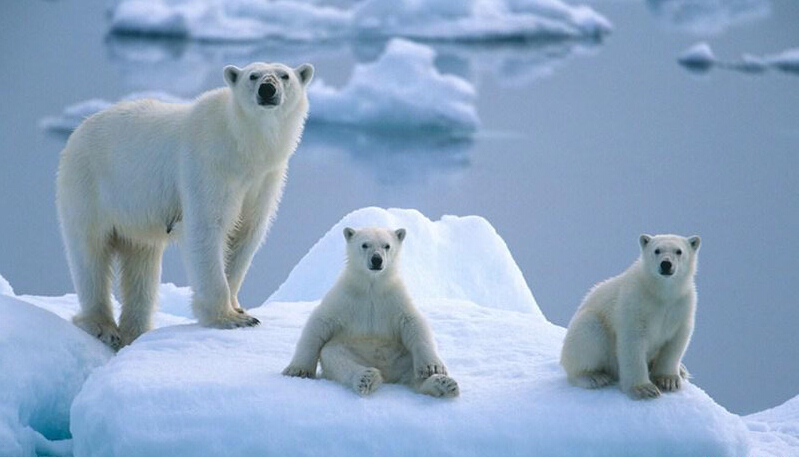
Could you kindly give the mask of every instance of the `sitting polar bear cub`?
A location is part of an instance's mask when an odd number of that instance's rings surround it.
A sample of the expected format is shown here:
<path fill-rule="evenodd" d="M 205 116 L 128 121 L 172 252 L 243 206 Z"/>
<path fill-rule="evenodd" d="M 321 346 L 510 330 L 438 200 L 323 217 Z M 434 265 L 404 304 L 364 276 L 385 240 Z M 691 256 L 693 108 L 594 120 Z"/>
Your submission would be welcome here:
<path fill-rule="evenodd" d="M 455 380 L 448 376 L 444 364 L 438 356 L 431 332 L 424 318 L 416 309 L 397 271 L 400 247 L 406 233 L 404 229 L 393 231 L 387 229 L 369 228 L 357 230 L 346 228 L 344 234 L 347 244 L 347 263 L 337 282 L 313 312 L 304 328 L 291 363 L 283 372 L 284 375 L 310 378 L 316 377 L 317 362 L 321 360 L 322 376 L 351 387 L 360 395 L 369 395 L 383 382 L 409 384 L 419 392 L 438 397 L 456 397 L 460 392 Z"/>
<path fill-rule="evenodd" d="M 229 328 L 257 325 L 259 321 L 243 312 L 236 297 L 253 256 L 264 238 L 283 191 L 288 162 L 300 138 L 308 110 L 306 87 L 313 77 L 313 66 L 305 64 L 293 69 L 281 64 L 253 63 L 242 69 L 228 65 L 223 72 L 227 87 L 206 92 L 190 103 L 180 104 L 143 100 L 120 103 L 87 119 L 74 131 L 61 155 L 57 179 L 57 208 L 71 273 L 81 306 L 75 324 L 114 348 L 128 344 L 151 327 L 151 318 L 157 297 L 162 253 L 170 238 L 181 237 L 188 278 L 194 292 L 192 305 L 195 316 L 206 326 Z M 111 296 L 111 266 L 115 256 L 120 260 L 122 311 L 118 327 L 113 318 Z"/>
<path fill-rule="evenodd" d="M 571 383 L 586 388 L 598 388 L 618 380 L 622 389 L 635 399 L 659 397 L 661 391 L 674 391 L 680 388 L 681 381 L 688 375 L 680 362 L 693 332 L 696 301 L 694 277 L 700 240 L 698 236 L 688 238 L 672 235 L 640 235 L 641 257 L 622 274 L 596 285 L 588 294 L 570 322 L 562 350 L 561 361 Z"/>

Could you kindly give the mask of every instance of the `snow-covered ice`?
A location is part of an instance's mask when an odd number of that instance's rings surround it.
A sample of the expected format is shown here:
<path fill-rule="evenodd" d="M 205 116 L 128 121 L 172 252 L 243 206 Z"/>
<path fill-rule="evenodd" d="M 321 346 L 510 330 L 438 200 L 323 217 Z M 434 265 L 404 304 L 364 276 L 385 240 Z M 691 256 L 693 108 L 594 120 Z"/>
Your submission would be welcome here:
<path fill-rule="evenodd" d="M 700 72 L 704 72 L 716 67 L 748 73 L 761 73 L 769 69 L 774 69 L 793 74 L 799 74 L 799 48 L 793 48 L 771 55 L 760 56 L 749 54 L 742 54 L 738 60 L 726 60 L 717 58 L 707 42 L 701 42 L 692 46 L 681 54 L 678 58 L 678 62 L 689 70 Z"/>
<path fill-rule="evenodd" d="M 745 422 L 750 431 L 752 443 L 751 455 L 761 457 L 772 457 L 799 456 L 799 395 L 779 406 L 743 417 Z"/>
<path fill-rule="evenodd" d="M 10 457 L 44 455 L 69 455 L 71 451 L 69 413 L 72 402 L 86 379 L 95 367 L 102 365 L 112 356 L 112 352 L 101 343 L 71 324 L 12 295 L 9 287 L 3 289 L 0 299 L 0 407 L 0 455 Z M 0 277 L 0 284 L 8 283 Z"/>
<path fill-rule="evenodd" d="M 252 41 L 267 38 L 290 40 L 321 40 L 339 38 L 387 38 L 397 36 L 438 40 L 502 40 L 515 39 L 600 37 L 610 32 L 611 26 L 608 20 L 587 6 L 571 6 L 559 0 L 472 0 L 458 1 L 378 0 L 342 1 L 331 4 L 293 0 L 278 0 L 267 2 L 256 0 L 122 0 L 112 5 L 110 28 L 114 33 L 181 37 L 209 41 Z"/>
<path fill-rule="evenodd" d="M 357 126 L 361 128 L 384 130 L 409 129 L 471 133 L 478 128 L 479 120 L 475 107 L 476 91 L 469 82 L 456 76 L 441 74 L 436 68 L 434 62 L 436 55 L 432 48 L 402 39 L 391 40 L 384 52 L 376 62 L 356 65 L 351 78 L 345 86 L 339 89 L 328 86 L 320 77 L 309 88 L 309 97 L 312 107 L 310 117 L 311 121 Z"/>
<path fill-rule="evenodd" d="M 18 446 L 0 455 L 33 456 L 36 449 L 56 455 L 92 456 L 301 455 L 421 455 L 674 456 L 697 455 L 785 457 L 799 451 L 799 396 L 779 407 L 741 418 L 726 411 L 691 382 L 680 391 L 646 402 L 633 402 L 615 386 L 590 392 L 569 385 L 557 360 L 565 330 L 545 320 L 504 242 L 487 221 L 479 217 L 446 217 L 434 222 L 415 210 L 365 208 L 347 215 L 317 242 L 291 273 L 283 286 L 262 306 L 249 311 L 263 321 L 260 327 L 235 330 L 204 329 L 189 320 L 190 290 L 163 284 L 158 326 L 110 359 L 110 351 L 68 322 L 32 305 L 51 310 L 67 320 L 77 309 L 75 295 L 56 297 L 11 296 L 10 287 L 3 287 L 0 296 L 1 338 L 0 370 L 14 375 L 3 379 L 0 409 L 0 442 Z M 409 231 L 403 248 L 402 273 L 420 310 L 427 316 L 450 374 L 459 382 L 462 396 L 448 401 L 420 395 L 405 386 L 383 385 L 372 397 L 362 398 L 336 382 L 283 377 L 280 372 L 290 360 L 301 329 L 313 308 L 344 266 L 343 226 L 403 226 Z M 93 368 L 71 406 L 68 429 L 66 419 L 69 401 Z"/>

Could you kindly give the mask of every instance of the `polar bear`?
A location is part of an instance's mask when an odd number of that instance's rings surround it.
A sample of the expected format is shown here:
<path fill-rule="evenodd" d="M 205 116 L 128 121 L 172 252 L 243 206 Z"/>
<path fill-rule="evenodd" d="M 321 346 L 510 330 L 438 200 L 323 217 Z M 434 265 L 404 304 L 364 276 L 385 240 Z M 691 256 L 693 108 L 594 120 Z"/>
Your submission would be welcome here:
<path fill-rule="evenodd" d="M 113 348 L 125 346 L 151 327 L 151 317 L 156 303 L 163 249 L 170 239 L 180 239 L 190 285 L 193 289 L 192 310 L 202 325 L 221 329 L 257 325 L 258 320 L 244 312 L 236 297 L 253 256 L 265 236 L 283 192 L 288 162 L 300 139 L 308 110 L 306 90 L 315 70 L 308 63 L 295 68 L 275 63 L 253 63 L 243 68 L 228 65 L 222 72 L 227 86 L 206 92 L 190 103 L 164 103 L 153 99 L 119 103 L 85 120 L 72 134 L 62 152 L 57 177 L 57 204 L 59 219 L 73 281 L 82 308 L 72 321 Z M 111 295 L 112 260 L 119 259 L 122 311 L 118 327 L 112 314 Z"/>
<path fill-rule="evenodd" d="M 655 398 L 663 391 L 674 391 L 680 388 L 681 381 L 688 376 L 681 362 L 693 331 L 696 300 L 695 276 L 700 237 L 694 236 L 689 238 L 673 235 L 641 235 L 639 240 L 641 249 L 641 257 L 622 274 L 597 284 L 588 294 L 570 322 L 561 353 L 561 362 L 572 384 L 587 388 L 598 388 L 619 380 L 622 390 L 635 399 Z"/>
<path fill-rule="evenodd" d="M 447 375 L 446 367 L 438 355 L 432 334 L 424 318 L 415 307 L 398 272 L 400 249 L 406 234 L 404 229 L 367 228 L 356 230 L 346 227 L 343 232 L 347 243 L 347 262 L 338 280 L 311 315 L 303 330 L 294 355 L 288 367 L 283 371 L 283 375 L 310 378 L 316 377 L 317 362 L 321 362 L 323 376 L 350 387 L 363 396 L 371 394 L 384 382 L 410 385 L 420 393 L 438 397 L 454 397 L 460 394 L 457 382 Z"/>

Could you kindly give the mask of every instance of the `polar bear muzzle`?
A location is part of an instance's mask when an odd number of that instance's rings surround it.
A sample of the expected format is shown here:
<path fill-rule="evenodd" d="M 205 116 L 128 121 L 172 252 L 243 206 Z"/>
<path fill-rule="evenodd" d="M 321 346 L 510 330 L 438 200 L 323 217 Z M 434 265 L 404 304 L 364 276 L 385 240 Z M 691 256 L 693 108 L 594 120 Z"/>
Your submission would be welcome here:
<path fill-rule="evenodd" d="M 280 104 L 281 98 L 277 88 L 277 82 L 272 75 L 265 77 L 260 84 L 257 92 L 258 96 L 257 101 L 260 106 L 276 106 Z"/>

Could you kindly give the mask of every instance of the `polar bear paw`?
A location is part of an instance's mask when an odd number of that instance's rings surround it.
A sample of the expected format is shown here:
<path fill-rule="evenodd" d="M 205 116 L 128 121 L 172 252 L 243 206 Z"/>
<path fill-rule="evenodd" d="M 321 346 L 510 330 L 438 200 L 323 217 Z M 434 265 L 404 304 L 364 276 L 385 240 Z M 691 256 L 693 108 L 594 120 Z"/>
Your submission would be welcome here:
<path fill-rule="evenodd" d="M 382 376 L 379 370 L 375 368 L 367 368 L 358 376 L 357 376 L 354 384 L 354 388 L 359 395 L 364 396 L 372 394 L 382 384 L 383 380 Z"/>
<path fill-rule="evenodd" d="M 573 384 L 580 387 L 588 389 L 596 389 L 604 387 L 613 383 L 614 379 L 610 374 L 600 371 L 596 371 L 594 372 L 589 372 L 570 378 L 569 381 Z"/>
<path fill-rule="evenodd" d="M 628 393 L 630 397 L 636 400 L 651 399 L 659 397 L 661 393 L 658 387 L 654 384 L 650 382 L 645 383 L 634 386 L 630 389 Z"/>
<path fill-rule="evenodd" d="M 444 397 L 449 398 L 459 396 L 459 387 L 456 381 L 452 378 L 446 375 L 438 374 L 430 377 L 424 381 L 420 387 L 420 392 L 429 395 L 436 397 Z"/>
<path fill-rule="evenodd" d="M 653 382 L 661 391 L 666 392 L 672 392 L 680 389 L 681 385 L 682 377 L 679 375 L 658 375 L 651 378 Z"/>
<path fill-rule="evenodd" d="M 207 323 L 207 326 L 220 329 L 230 329 L 256 326 L 260 324 L 260 320 L 248 314 L 242 310 L 233 310 L 235 311 L 230 311 L 215 319 Z"/>
<path fill-rule="evenodd" d="M 73 318 L 73 323 L 87 333 L 97 338 L 106 345 L 115 351 L 119 350 L 123 345 L 119 329 L 115 322 L 102 319 L 82 316 L 79 314 Z"/>
<path fill-rule="evenodd" d="M 416 370 L 416 376 L 422 379 L 426 379 L 434 375 L 447 375 L 447 370 L 443 363 L 439 361 L 431 361 L 433 362 L 424 363 L 417 366 Z"/>
<path fill-rule="evenodd" d="M 282 371 L 282 375 L 293 377 L 308 378 L 312 379 L 316 377 L 316 368 L 310 368 L 290 365 Z"/>

